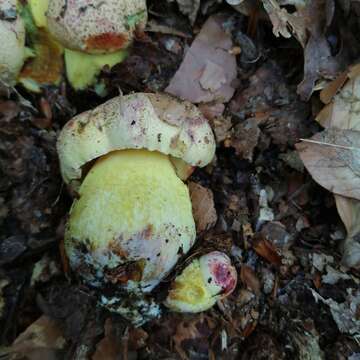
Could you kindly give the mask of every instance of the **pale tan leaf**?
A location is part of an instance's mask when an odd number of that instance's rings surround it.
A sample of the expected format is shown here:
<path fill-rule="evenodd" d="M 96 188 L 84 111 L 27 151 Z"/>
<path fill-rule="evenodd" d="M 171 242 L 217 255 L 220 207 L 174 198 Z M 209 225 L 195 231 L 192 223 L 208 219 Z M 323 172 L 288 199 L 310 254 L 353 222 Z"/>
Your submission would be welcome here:
<path fill-rule="evenodd" d="M 351 76 L 338 94 L 333 97 L 333 102 L 323 109 L 318 116 L 317 119 L 323 127 L 334 127 L 342 129 L 347 129 L 360 130 L 360 76 L 354 76 L 357 72 L 358 67 L 352 67 L 347 75 L 349 77 Z M 329 94 L 325 94 L 324 96 L 326 101 Z"/>
<path fill-rule="evenodd" d="M 345 85 L 337 95 L 338 87 L 342 81 L 343 74 L 336 79 L 325 88 L 321 94 L 321 98 L 323 102 L 334 100 L 323 108 L 316 119 L 324 128 L 335 127 L 345 130 L 360 130 L 360 117 L 358 113 L 360 90 L 358 85 L 360 77 L 360 63 L 349 68 L 346 74 L 346 80 L 348 80 Z M 339 195 L 335 195 L 335 199 L 338 212 L 347 230 L 347 237 L 342 245 L 343 251 L 342 264 L 348 267 L 360 267 L 360 223 L 358 219 L 360 219 L 360 201 Z"/>
<path fill-rule="evenodd" d="M 196 224 L 197 232 L 201 232 L 207 230 L 213 226 L 214 226 L 217 220 L 217 216 L 216 211 L 214 206 L 214 202 L 213 195 L 210 189 L 208 189 L 194 182 L 189 182 L 189 188 L 193 210 L 193 214 Z"/>
<path fill-rule="evenodd" d="M 236 56 L 228 52 L 233 46 L 232 37 L 225 32 L 222 26 L 224 19 L 222 16 L 212 16 L 206 21 L 201 30 L 186 53 L 182 63 L 172 79 L 165 91 L 180 98 L 189 100 L 194 103 L 217 101 L 218 102 L 225 102 L 230 100 L 234 93 L 233 81 L 236 79 L 237 73 Z"/>
<path fill-rule="evenodd" d="M 335 199 L 338 212 L 344 224 L 347 231 L 347 237 L 343 245 L 343 255 L 342 262 L 345 266 L 350 267 L 360 267 L 360 202 L 359 200 L 347 198 L 339 195 L 335 195 Z"/>
<path fill-rule="evenodd" d="M 356 199 L 360 199 L 360 131 L 346 130 L 331 128 L 315 135 L 310 139 L 296 145 L 299 154 L 306 167 L 316 182 L 331 192 Z"/>

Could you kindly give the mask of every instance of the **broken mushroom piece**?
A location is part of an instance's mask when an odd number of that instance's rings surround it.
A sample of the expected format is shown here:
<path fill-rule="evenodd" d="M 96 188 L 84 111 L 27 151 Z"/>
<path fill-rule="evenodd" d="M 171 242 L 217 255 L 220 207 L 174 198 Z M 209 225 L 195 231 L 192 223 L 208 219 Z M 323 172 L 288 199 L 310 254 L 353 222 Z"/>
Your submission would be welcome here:
<path fill-rule="evenodd" d="M 48 31 L 65 49 L 65 60 L 68 79 L 75 89 L 83 89 L 93 84 L 102 67 L 106 65 L 111 67 L 123 60 L 126 55 L 126 49 L 133 40 L 135 31 L 144 29 L 147 19 L 146 0 L 79 0 L 75 1 L 59 0 L 46 0 L 49 4 L 46 13 Z M 44 2 L 44 0 L 38 0 L 34 2 Z"/>
<path fill-rule="evenodd" d="M 182 255 L 188 252 L 194 243 L 196 235 L 191 203 L 187 187 L 176 174 L 170 155 L 192 166 L 205 166 L 212 160 L 215 150 L 215 143 L 212 131 L 206 120 L 195 106 L 164 94 L 152 94 L 138 93 L 125 96 L 119 96 L 92 110 L 76 116 L 65 125 L 59 137 L 57 145 L 62 175 L 65 182 L 80 194 L 72 205 L 65 235 L 65 248 L 71 267 L 86 283 L 99 288 L 110 287 L 115 293 L 108 295 L 102 294 L 102 304 L 126 317 L 134 323 L 139 324 L 155 313 L 153 306 L 147 306 L 141 297 L 152 290 L 170 271 Z M 114 295 L 120 288 L 132 296 L 130 310 L 126 296 L 118 297 Z M 85 176 L 83 168 L 96 158 L 95 164 Z"/>
<path fill-rule="evenodd" d="M 237 282 L 237 273 L 228 256 L 220 251 L 215 251 L 202 256 L 198 259 L 194 259 L 183 271 L 180 275 L 178 275 L 172 285 L 164 304 L 172 311 L 195 313 L 207 310 L 213 306 L 217 301 L 225 298 L 235 289 Z"/>
<path fill-rule="evenodd" d="M 0 22 L 0 80 L 7 85 L 14 85 L 25 59 L 25 30 L 23 21 L 18 13 L 16 0 L 0 0 L 0 11 L 1 15 Z"/>

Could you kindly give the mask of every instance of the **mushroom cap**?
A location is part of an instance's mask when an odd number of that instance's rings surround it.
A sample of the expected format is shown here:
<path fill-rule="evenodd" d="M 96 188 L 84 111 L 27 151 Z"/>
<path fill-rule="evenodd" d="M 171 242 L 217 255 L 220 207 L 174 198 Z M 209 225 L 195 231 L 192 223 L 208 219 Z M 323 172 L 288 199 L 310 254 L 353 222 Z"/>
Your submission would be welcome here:
<path fill-rule="evenodd" d="M 64 46 L 70 49 L 92 53 L 102 53 L 111 52 L 125 48 L 129 45 L 132 40 L 135 29 L 145 27 L 147 16 L 146 0 L 49 0 L 49 6 L 47 12 L 48 28 L 50 33 Z"/>
<path fill-rule="evenodd" d="M 175 265 L 181 255 L 189 251 L 195 241 L 196 233 L 190 197 L 187 187 L 177 176 L 169 158 L 164 154 L 142 150 L 125 150 L 113 152 L 100 158 L 90 170 L 80 188 L 79 195 L 72 206 L 65 234 L 65 247 L 72 269 L 90 285 L 102 287 L 113 284 L 113 289 L 124 287 L 131 291 L 140 288 L 142 292 L 150 292 Z"/>
<path fill-rule="evenodd" d="M 0 0 L 0 11 L 2 15 L 0 22 L 0 79 L 7 84 L 12 85 L 14 84 L 24 62 L 25 56 L 25 30 L 23 21 L 17 11 L 17 0 Z"/>
<path fill-rule="evenodd" d="M 189 102 L 180 100 L 165 94 L 136 93 L 130 95 L 116 97 L 92 110 L 83 113 L 75 117 L 65 125 L 59 136 L 57 146 L 60 162 L 61 172 L 65 182 L 76 189 L 82 177 L 82 167 L 90 161 L 115 150 L 134 149 L 146 149 L 152 151 L 157 151 L 181 159 L 190 165 L 203 167 L 211 161 L 215 152 L 215 140 L 212 130 L 207 121 L 197 108 Z"/>

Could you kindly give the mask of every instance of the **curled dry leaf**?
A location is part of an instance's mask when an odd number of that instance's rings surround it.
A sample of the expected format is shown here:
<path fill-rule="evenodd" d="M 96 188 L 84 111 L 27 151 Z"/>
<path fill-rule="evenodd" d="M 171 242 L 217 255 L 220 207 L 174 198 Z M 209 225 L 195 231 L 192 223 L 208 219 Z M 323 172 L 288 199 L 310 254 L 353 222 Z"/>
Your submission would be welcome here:
<path fill-rule="evenodd" d="M 296 145 L 296 147 L 305 166 L 316 182 L 331 192 L 360 200 L 360 131 L 350 130 L 343 130 L 334 128 L 330 128 L 315 135 L 310 139 Z"/>
<path fill-rule="evenodd" d="M 215 101 L 224 102 L 229 100 L 233 95 L 235 90 L 232 86 L 232 81 L 237 77 L 237 68 L 235 55 L 228 53 L 233 45 L 231 37 L 223 30 L 222 25 L 223 18 L 220 16 L 213 16 L 208 19 L 195 39 L 190 48 L 187 52 L 180 67 L 170 82 L 169 86 L 166 89 L 167 92 L 183 99 L 186 99 L 194 103 Z"/>
<path fill-rule="evenodd" d="M 214 226 L 217 220 L 217 214 L 215 209 L 214 202 L 213 194 L 211 190 L 200 185 L 194 182 L 189 182 L 189 188 L 190 194 L 193 210 L 193 215 L 195 220 L 197 232 L 205 231 L 209 229 Z"/>
<path fill-rule="evenodd" d="M 347 237 L 343 245 L 343 253 L 342 262 L 345 266 L 352 267 L 360 267 L 360 221 L 359 223 L 360 215 L 360 200 L 352 199 L 337 195 L 335 195 L 335 199 L 338 212 L 346 228 L 347 232 Z"/>
<path fill-rule="evenodd" d="M 304 17 L 300 14 L 296 12 L 292 14 L 288 13 L 286 9 L 280 7 L 277 1 L 273 0 L 262 0 L 265 9 L 268 14 L 273 25 L 273 31 L 274 35 L 278 37 L 281 35 L 286 38 L 290 38 L 292 34 L 296 37 L 304 48 L 306 43 L 307 38 L 306 25 L 306 21 Z"/>
<path fill-rule="evenodd" d="M 255 239 L 253 244 L 253 248 L 258 255 L 262 257 L 270 263 L 277 266 L 281 265 L 281 258 L 277 251 L 276 247 L 269 241 L 265 239 L 261 238 L 256 238 L 258 239 Z"/>

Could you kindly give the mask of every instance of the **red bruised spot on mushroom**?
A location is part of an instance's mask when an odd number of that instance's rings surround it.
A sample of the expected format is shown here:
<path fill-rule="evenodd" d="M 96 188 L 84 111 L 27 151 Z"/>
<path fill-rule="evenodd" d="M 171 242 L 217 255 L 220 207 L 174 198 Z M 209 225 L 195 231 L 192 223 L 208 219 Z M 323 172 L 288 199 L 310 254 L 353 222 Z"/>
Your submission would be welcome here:
<path fill-rule="evenodd" d="M 91 52 L 95 50 L 98 51 L 115 51 L 124 48 L 129 44 L 129 40 L 127 36 L 123 34 L 108 33 L 104 33 L 99 35 L 91 36 L 85 40 L 86 46 L 86 51 Z"/>

